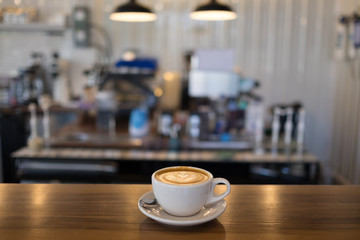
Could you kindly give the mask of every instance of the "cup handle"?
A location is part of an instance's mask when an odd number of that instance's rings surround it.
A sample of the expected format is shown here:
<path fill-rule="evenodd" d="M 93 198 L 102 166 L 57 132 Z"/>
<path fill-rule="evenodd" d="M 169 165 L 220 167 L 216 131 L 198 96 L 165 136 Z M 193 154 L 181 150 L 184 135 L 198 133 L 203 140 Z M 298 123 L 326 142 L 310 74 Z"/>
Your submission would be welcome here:
<path fill-rule="evenodd" d="M 227 196 L 230 192 L 231 188 L 229 181 L 224 178 L 214 178 L 212 182 L 211 190 L 210 195 L 208 198 L 206 203 L 204 204 L 206 205 L 213 204 L 221 200 Z M 220 194 L 218 194 L 214 193 L 214 189 L 216 185 L 220 184 L 221 183 L 222 183 L 226 185 L 227 187 L 226 191 L 224 193 Z"/>

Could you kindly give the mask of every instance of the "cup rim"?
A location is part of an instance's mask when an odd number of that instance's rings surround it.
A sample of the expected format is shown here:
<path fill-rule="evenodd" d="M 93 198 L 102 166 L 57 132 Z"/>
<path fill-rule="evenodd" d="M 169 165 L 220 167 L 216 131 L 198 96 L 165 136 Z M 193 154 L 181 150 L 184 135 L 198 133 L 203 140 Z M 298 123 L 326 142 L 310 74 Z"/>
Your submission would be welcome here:
<path fill-rule="evenodd" d="M 172 167 L 167 167 L 156 170 L 152 175 L 152 184 L 155 180 L 156 183 L 167 186 L 171 187 L 182 188 L 187 188 L 196 187 L 200 186 L 205 185 L 212 181 L 213 177 L 212 173 L 204 169 L 196 167 L 190 166 L 170 166 Z M 167 169 L 175 168 L 179 168 L 177 167 L 182 167 L 196 169 L 206 172 L 209 176 L 209 179 L 205 181 L 200 183 L 190 184 L 178 185 L 166 183 L 159 181 L 155 176 L 157 172 Z"/>

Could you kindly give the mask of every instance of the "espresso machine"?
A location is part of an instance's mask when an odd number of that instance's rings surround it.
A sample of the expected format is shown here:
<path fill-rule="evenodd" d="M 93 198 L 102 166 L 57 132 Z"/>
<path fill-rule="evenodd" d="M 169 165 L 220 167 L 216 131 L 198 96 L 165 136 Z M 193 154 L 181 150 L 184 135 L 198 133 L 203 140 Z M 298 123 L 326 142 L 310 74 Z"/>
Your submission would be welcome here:
<path fill-rule="evenodd" d="M 34 52 L 31 56 L 30 64 L 25 68 L 20 70 L 19 79 L 21 80 L 23 91 L 22 95 L 22 99 L 18 99 L 18 102 L 24 104 L 34 103 L 38 103 L 38 99 L 42 94 L 49 93 L 50 86 L 49 86 L 47 74 L 46 70 L 43 66 L 43 55 L 40 53 Z"/>

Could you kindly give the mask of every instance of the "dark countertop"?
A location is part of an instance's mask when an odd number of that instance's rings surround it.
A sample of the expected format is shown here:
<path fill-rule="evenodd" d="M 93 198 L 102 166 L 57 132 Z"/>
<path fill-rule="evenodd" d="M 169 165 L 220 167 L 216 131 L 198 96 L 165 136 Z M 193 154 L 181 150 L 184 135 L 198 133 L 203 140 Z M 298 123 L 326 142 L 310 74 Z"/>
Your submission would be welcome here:
<path fill-rule="evenodd" d="M 25 147 L 13 153 L 12 156 L 17 159 L 21 158 L 30 159 L 54 159 L 58 158 L 65 159 L 83 159 L 88 160 L 95 159 L 114 160 L 123 161 L 121 160 L 164 161 L 168 160 L 175 161 L 193 161 L 216 162 L 222 162 L 226 161 L 231 162 L 254 163 L 318 163 L 320 160 L 310 153 L 305 153 L 300 155 L 296 154 L 287 154 L 281 153 L 274 155 L 270 153 L 266 153 L 258 155 L 251 151 L 215 151 L 203 150 L 205 151 L 194 150 L 190 151 L 186 150 L 181 151 L 155 150 L 137 150 L 115 149 L 102 149 L 80 148 L 45 148 L 42 150 L 37 152 Z"/>

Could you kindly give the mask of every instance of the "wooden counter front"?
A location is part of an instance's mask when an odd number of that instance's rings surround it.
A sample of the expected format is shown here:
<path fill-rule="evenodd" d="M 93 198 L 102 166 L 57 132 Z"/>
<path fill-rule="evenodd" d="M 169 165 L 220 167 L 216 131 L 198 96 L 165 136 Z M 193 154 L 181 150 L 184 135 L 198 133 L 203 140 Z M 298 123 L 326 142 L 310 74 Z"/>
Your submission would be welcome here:
<path fill-rule="evenodd" d="M 0 240 L 19 239 L 49 240 L 78 239 L 94 240 L 99 239 L 158 239 L 195 239 L 199 240 L 220 239 L 315 239 L 319 240 L 344 239 L 360 239 L 360 186 L 317 186 L 233 185 L 231 194 L 226 198 L 227 206 L 225 213 L 216 220 L 195 227 L 172 227 L 161 224 L 143 215 L 137 207 L 137 200 L 144 193 L 151 190 L 151 185 L 81 185 L 1 184 L 0 189 Z"/>

